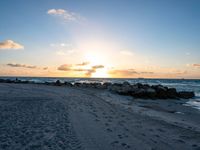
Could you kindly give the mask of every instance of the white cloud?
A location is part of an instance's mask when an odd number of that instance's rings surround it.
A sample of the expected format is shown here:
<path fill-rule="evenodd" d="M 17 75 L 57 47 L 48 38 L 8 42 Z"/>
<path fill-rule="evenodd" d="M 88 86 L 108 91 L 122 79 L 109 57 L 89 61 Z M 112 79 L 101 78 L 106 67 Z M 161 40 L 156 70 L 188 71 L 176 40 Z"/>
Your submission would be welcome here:
<path fill-rule="evenodd" d="M 120 51 L 120 54 L 128 56 L 133 56 L 133 52 L 124 50 L 125 51 Z"/>
<path fill-rule="evenodd" d="M 53 15 L 61 15 L 66 13 L 67 12 L 63 9 L 51 9 L 47 11 L 48 14 Z"/>
<path fill-rule="evenodd" d="M 24 64 L 12 63 L 8 63 L 7 66 L 14 67 L 21 67 L 26 68 L 33 69 L 37 68 L 37 66 L 29 65 Z"/>
<path fill-rule="evenodd" d="M 62 9 L 51 9 L 47 11 L 47 14 L 55 16 L 60 16 L 61 17 L 66 21 L 70 22 L 75 21 L 79 21 L 77 22 L 85 20 L 83 17 L 76 13 L 72 12 Z"/>
<path fill-rule="evenodd" d="M 24 46 L 11 40 L 5 40 L 7 41 L 0 42 L 0 49 L 24 49 Z"/>

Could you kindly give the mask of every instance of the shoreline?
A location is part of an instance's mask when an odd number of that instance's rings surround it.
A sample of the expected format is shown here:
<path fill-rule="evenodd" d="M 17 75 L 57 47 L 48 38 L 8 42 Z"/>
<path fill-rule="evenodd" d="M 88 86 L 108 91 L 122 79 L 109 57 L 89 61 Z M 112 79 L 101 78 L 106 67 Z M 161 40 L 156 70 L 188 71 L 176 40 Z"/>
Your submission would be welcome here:
<path fill-rule="evenodd" d="M 111 92 L 105 89 L 100 89 L 76 87 L 58 86 L 51 86 L 35 84 L 18 84 L 0 83 L 0 121 L 2 122 L 0 126 L 0 148 L 5 149 L 76 149 L 99 150 L 103 149 L 107 150 L 140 149 L 200 149 L 200 130 L 199 126 L 200 122 L 199 118 L 200 112 L 192 108 L 182 105 L 187 100 L 160 100 L 138 99 L 128 96 L 119 95 Z"/>
<path fill-rule="evenodd" d="M 100 83 L 102 82 L 84 82 L 86 81 L 80 82 L 80 81 L 72 83 L 68 81 L 62 82 L 59 80 L 54 81 L 56 82 L 47 82 L 47 81 L 40 83 L 38 83 L 34 81 L 24 80 L 19 80 L 17 77 L 15 80 L 7 79 L 0 79 L 0 83 L 5 83 L 24 84 L 42 84 L 46 85 L 63 86 L 75 87 L 92 88 L 103 89 L 107 89 L 120 95 L 125 95 L 132 96 L 136 98 L 151 99 L 188 99 L 196 97 L 194 91 L 177 91 L 177 89 L 161 85 L 161 84 L 154 85 L 138 83 L 132 84 L 126 81 L 123 81 L 123 83 L 118 83 L 106 82 Z"/>

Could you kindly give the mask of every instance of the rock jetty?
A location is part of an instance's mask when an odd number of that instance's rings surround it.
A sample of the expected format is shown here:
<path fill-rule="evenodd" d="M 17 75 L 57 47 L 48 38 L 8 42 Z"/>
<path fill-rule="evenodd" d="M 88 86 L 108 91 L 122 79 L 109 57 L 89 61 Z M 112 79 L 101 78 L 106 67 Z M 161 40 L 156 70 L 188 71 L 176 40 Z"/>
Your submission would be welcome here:
<path fill-rule="evenodd" d="M 102 84 L 103 83 L 93 82 L 95 83 L 90 83 L 82 82 L 84 83 L 78 82 L 76 82 L 72 84 L 71 82 L 65 82 L 63 83 L 59 80 L 55 81 L 57 82 L 48 82 L 42 83 L 46 85 L 63 86 L 76 87 L 89 88 L 106 89 L 112 92 L 122 95 L 132 96 L 136 98 L 151 99 L 179 99 L 181 98 L 186 99 L 193 98 L 195 95 L 193 91 L 178 91 L 174 88 L 170 88 L 162 85 L 153 85 L 137 83 L 138 84 L 131 84 L 128 82 L 118 83 L 114 83 L 106 82 Z M 25 84 L 29 83 L 36 84 L 35 82 L 31 81 L 22 81 L 16 78 L 15 80 L 5 79 L 0 79 L 0 83 L 21 83 Z"/>

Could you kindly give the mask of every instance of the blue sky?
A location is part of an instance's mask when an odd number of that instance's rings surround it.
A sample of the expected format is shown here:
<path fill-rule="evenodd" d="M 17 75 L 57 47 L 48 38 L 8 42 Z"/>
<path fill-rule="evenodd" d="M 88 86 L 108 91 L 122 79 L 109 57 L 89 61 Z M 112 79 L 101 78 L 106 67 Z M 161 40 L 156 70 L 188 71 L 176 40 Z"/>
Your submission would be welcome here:
<path fill-rule="evenodd" d="M 144 70 L 155 72 L 157 66 L 160 74 L 168 73 L 167 69 L 179 72 L 192 72 L 192 74 L 180 75 L 188 77 L 200 77 L 200 68 L 196 64 L 200 64 L 200 8 L 200 1 L 198 0 L 102 0 L 103 1 L 85 0 L 1 0 L 0 5 L 0 43 L 7 40 L 11 40 L 24 46 L 23 50 L 11 50 L 13 49 L 0 50 L 0 64 L 5 68 L 1 75 L 14 75 L 11 70 L 14 69 L 16 73 L 16 67 L 12 68 L 4 65 L 8 63 L 28 64 L 55 68 L 60 65 L 65 64 L 74 64 L 86 61 L 91 61 L 84 58 L 85 53 L 96 53 L 107 59 L 103 62 L 99 61 L 103 65 L 108 68 L 116 68 L 116 70 L 129 69 L 134 69 L 138 72 Z M 47 12 L 52 9 L 57 10 L 59 9 L 67 11 L 62 15 L 48 14 Z M 68 13 L 74 13 L 77 21 L 70 21 L 65 18 Z M 122 51 L 126 54 L 133 54 L 129 56 L 119 56 Z M 69 51 L 71 53 L 64 56 L 59 56 L 55 54 L 64 54 Z M 27 74 L 25 73 L 21 75 L 31 75 L 30 69 Z M 64 48 L 59 44 L 64 44 L 69 45 Z M 68 76 L 66 71 L 64 75 Z M 94 63 L 92 65 L 100 65 Z M 91 44 L 96 43 L 96 46 Z M 54 72 L 53 70 L 48 72 Z"/>

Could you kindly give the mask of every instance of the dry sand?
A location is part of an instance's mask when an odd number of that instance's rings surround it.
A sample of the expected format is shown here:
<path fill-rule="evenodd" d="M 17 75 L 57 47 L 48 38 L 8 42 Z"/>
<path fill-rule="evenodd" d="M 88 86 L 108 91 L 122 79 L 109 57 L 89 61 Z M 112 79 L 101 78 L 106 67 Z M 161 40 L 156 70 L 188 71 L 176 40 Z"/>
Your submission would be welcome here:
<path fill-rule="evenodd" d="M 194 109 L 183 105 L 185 101 L 181 100 L 137 100 L 130 97 L 121 96 L 113 94 L 106 90 L 100 90 L 79 88 L 61 87 L 31 84 L 6 84 L 0 83 L 0 149 L 4 150 L 23 150 L 27 149 L 36 150 L 40 149 L 45 150 L 49 149 L 56 150 L 61 150 L 65 149 L 74 150 L 82 149 L 89 150 L 121 150 L 128 149 L 132 150 L 139 149 L 150 150 L 157 149 L 168 150 L 176 149 L 180 150 L 200 149 L 200 111 Z"/>

